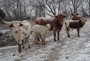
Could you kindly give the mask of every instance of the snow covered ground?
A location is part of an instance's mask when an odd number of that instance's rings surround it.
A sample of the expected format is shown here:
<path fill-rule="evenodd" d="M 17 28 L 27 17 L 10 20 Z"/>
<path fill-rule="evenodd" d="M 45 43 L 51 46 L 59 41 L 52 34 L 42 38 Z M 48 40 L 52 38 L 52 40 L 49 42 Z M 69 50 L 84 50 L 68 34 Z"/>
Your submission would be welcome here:
<path fill-rule="evenodd" d="M 32 48 L 28 49 L 23 50 L 23 51 L 20 55 L 17 50 L 17 46 L 12 46 L 4 47 L 0 48 L 0 61 L 90 61 L 90 24 L 89 19 L 85 26 L 81 29 L 81 34 L 80 32 L 81 37 L 77 37 L 77 33 L 76 30 L 71 31 L 71 38 L 68 38 L 66 33 L 63 27 L 63 30 L 61 32 L 61 38 L 60 36 L 61 41 L 54 42 L 53 40 L 53 36 L 51 34 L 51 36 L 46 38 L 46 45 L 44 46 L 40 44 L 41 45 L 35 45 L 31 43 L 31 47 Z"/>

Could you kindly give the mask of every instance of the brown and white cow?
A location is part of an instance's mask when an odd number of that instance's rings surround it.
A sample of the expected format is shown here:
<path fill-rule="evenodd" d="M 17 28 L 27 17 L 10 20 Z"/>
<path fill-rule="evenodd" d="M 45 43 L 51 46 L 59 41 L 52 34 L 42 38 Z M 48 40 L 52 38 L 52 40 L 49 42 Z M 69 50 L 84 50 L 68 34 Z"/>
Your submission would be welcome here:
<path fill-rule="evenodd" d="M 45 25 L 47 26 L 41 25 L 36 24 L 36 25 L 33 26 L 32 29 L 34 39 L 34 43 L 37 44 L 39 44 L 40 38 L 42 42 L 42 45 L 45 45 L 46 44 L 45 39 L 46 35 L 49 31 L 50 27 L 50 24 Z M 38 39 L 39 36 L 39 41 Z"/>
<path fill-rule="evenodd" d="M 69 38 L 70 36 L 69 32 L 70 30 L 71 29 L 77 29 L 78 37 L 80 37 L 80 33 L 79 35 L 80 31 L 80 27 L 81 29 L 85 24 L 87 20 L 83 19 L 75 21 L 70 20 L 66 20 L 65 23 L 66 31 Z"/>
<path fill-rule="evenodd" d="M 37 20 L 36 18 L 35 22 L 36 24 L 43 25 L 50 24 L 51 28 L 49 29 L 53 31 L 54 39 L 55 42 L 56 40 L 56 34 L 57 36 L 57 40 L 61 40 L 59 38 L 59 34 L 62 28 L 64 19 L 65 17 L 66 16 L 61 14 L 53 17 L 48 18 L 50 19 L 44 18 L 42 18 L 42 17 Z"/>

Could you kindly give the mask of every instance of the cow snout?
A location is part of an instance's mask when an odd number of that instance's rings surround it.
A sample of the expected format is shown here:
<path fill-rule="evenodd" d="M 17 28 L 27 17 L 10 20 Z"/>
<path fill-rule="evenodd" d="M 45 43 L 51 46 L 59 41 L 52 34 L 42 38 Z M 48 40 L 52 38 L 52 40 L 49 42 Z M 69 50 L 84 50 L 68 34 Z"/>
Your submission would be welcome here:
<path fill-rule="evenodd" d="M 15 31 L 15 33 L 18 33 L 18 31 Z"/>
<path fill-rule="evenodd" d="M 86 19 L 85 21 L 87 21 Z"/>

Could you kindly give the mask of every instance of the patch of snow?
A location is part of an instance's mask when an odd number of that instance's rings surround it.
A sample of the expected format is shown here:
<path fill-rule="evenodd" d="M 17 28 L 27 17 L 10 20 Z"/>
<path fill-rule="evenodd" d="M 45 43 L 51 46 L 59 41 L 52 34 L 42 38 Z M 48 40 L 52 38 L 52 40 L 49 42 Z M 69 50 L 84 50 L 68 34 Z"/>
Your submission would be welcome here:
<path fill-rule="evenodd" d="M 41 45 L 33 45 L 33 43 L 29 43 L 31 44 L 31 48 L 29 49 L 22 50 L 24 51 L 22 53 L 18 53 L 17 49 L 19 48 L 16 46 L 9 46 L 0 48 L 0 61 L 90 61 L 90 36 L 89 38 L 90 34 L 90 24 L 89 20 L 87 24 L 86 22 L 86 25 L 81 29 L 80 33 L 80 37 L 77 37 L 77 33 L 76 30 L 74 30 L 71 32 L 70 33 L 71 36 L 72 37 L 68 38 L 64 28 L 62 30 L 64 31 L 61 31 L 60 36 L 60 41 L 56 40 L 58 41 L 54 42 L 53 37 L 54 36 L 47 37 L 46 40 L 46 45 L 44 46 L 40 44 Z M 30 42 L 32 42 L 31 40 Z M 32 39 L 32 36 L 31 37 Z"/>
<path fill-rule="evenodd" d="M 0 30 L 0 33 L 5 33 L 11 30 L 8 29 L 6 30 Z"/>

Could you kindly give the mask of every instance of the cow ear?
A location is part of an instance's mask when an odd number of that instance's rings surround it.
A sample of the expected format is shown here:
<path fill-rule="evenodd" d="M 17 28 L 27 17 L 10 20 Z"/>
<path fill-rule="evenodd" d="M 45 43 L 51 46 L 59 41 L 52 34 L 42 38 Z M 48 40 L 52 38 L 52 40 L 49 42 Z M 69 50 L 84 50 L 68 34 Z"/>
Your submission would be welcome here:
<path fill-rule="evenodd" d="M 72 13 L 71 15 L 73 16 L 75 14 Z"/>
<path fill-rule="evenodd" d="M 14 27 L 13 24 L 10 24 L 9 27 Z"/>
<path fill-rule="evenodd" d="M 20 23 L 20 26 L 22 26 L 24 25 Z"/>

